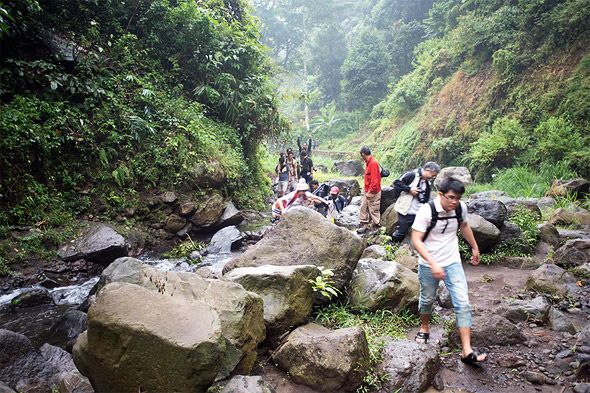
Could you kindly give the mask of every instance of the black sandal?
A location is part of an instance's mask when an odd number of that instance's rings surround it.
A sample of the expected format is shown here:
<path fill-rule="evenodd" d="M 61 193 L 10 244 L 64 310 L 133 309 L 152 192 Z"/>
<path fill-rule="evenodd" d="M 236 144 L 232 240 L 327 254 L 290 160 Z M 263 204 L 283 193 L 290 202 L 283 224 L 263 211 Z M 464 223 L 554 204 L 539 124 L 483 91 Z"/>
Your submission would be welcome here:
<path fill-rule="evenodd" d="M 484 355 L 485 354 L 480 354 L 476 352 L 471 352 L 470 354 L 465 357 L 461 357 L 461 362 L 465 363 L 465 364 L 478 368 L 482 368 L 481 363 L 485 362 L 487 359 L 487 353 L 485 359 L 480 361 L 478 358 L 480 355 Z"/>
<path fill-rule="evenodd" d="M 427 344 L 429 339 L 429 333 L 425 332 L 418 332 L 413 340 L 420 344 Z"/>

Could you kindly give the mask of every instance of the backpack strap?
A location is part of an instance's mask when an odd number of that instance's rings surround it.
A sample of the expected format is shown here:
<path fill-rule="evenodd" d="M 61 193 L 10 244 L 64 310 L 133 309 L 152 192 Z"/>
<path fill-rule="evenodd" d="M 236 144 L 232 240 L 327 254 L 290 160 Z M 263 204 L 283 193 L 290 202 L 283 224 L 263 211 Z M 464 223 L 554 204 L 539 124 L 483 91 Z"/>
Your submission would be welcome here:
<path fill-rule="evenodd" d="M 422 240 L 424 242 L 433 228 L 435 227 L 438 219 L 438 213 L 435 206 L 434 201 L 434 200 L 428 202 L 429 207 L 430 205 L 431 211 L 431 222 L 427 229 L 426 230 L 425 234 Z"/>
<path fill-rule="evenodd" d="M 435 207 L 434 200 L 432 200 L 428 203 L 431 209 L 431 222 L 426 231 L 424 236 L 422 240 L 424 242 L 429 234 L 436 225 L 439 218 Z M 459 229 L 463 221 L 462 212 L 462 206 L 460 202 L 455 210 L 455 216 L 451 217 L 441 218 L 444 220 L 453 219 L 453 218 L 457 219 L 458 227 Z M 446 225 L 445 228 L 446 230 Z"/>

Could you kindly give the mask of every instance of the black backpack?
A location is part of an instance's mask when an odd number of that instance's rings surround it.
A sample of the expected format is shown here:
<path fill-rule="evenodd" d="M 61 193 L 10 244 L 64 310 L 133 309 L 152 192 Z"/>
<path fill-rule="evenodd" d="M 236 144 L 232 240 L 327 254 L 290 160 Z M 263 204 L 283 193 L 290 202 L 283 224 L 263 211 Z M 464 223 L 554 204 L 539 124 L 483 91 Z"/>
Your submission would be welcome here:
<path fill-rule="evenodd" d="M 462 212 L 462 206 L 460 202 L 455 210 L 455 216 L 439 218 L 434 202 L 434 199 L 428 203 L 431 209 L 431 222 L 429 226 L 426 231 L 422 240 L 424 242 L 433 228 L 435 227 L 438 220 L 444 220 L 457 219 L 459 229 L 463 221 Z M 442 232 L 443 234 L 446 227 L 445 227 Z"/>
<path fill-rule="evenodd" d="M 389 170 L 385 168 L 380 166 L 380 176 L 383 177 L 381 178 L 390 176 L 390 172 Z"/>

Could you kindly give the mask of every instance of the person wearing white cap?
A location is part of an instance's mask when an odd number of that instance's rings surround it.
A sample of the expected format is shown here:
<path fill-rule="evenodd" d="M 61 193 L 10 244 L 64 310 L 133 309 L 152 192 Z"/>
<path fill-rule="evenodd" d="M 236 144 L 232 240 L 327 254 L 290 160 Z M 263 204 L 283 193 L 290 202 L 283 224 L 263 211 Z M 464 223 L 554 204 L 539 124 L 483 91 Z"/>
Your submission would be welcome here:
<path fill-rule="evenodd" d="M 326 202 L 321 198 L 309 192 L 309 186 L 305 180 L 302 177 L 297 184 L 296 190 L 280 198 L 273 204 L 272 211 L 272 224 L 280 221 L 282 214 L 292 207 L 297 206 L 305 206 L 309 203 L 318 203 L 325 204 Z"/>

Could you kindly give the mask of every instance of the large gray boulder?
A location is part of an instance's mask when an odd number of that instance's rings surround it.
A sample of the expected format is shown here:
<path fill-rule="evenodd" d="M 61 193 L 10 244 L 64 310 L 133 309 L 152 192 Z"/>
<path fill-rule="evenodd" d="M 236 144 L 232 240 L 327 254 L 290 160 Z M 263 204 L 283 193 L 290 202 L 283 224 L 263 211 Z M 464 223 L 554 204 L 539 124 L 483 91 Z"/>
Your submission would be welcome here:
<path fill-rule="evenodd" d="M 236 226 L 228 226 L 216 232 L 207 248 L 207 252 L 211 254 L 230 253 L 233 246 L 237 244 L 242 241 L 243 237 L 241 233 Z"/>
<path fill-rule="evenodd" d="M 534 290 L 538 292 L 562 297 L 567 295 L 576 291 L 575 277 L 564 269 L 554 264 L 544 264 L 532 272 L 527 280 L 526 284 L 527 288 Z"/>
<path fill-rule="evenodd" d="M 106 285 L 113 282 L 121 282 L 130 283 L 142 286 L 154 292 L 168 295 L 176 299 L 182 299 L 189 304 L 194 301 L 203 302 L 214 309 L 216 315 L 220 322 L 222 334 L 226 342 L 222 360 L 223 364 L 219 372 L 218 378 L 224 378 L 232 372 L 249 373 L 253 366 L 256 356 L 256 346 L 265 339 L 265 330 L 263 314 L 263 300 L 257 295 L 247 291 L 239 284 L 227 281 L 203 278 L 195 274 L 184 272 L 163 271 L 149 266 L 134 258 L 120 258 L 104 270 L 98 284 L 98 293 Z"/>
<path fill-rule="evenodd" d="M 354 392 L 361 383 L 369 367 L 369 357 L 368 344 L 363 330 L 359 327 L 348 328 L 331 331 L 323 326 L 311 323 L 298 328 L 291 333 L 286 340 L 273 354 L 271 359 L 278 367 L 287 372 L 294 382 L 306 385 L 321 392 Z"/>
<path fill-rule="evenodd" d="M 218 222 L 222 216 L 226 206 L 223 197 L 217 193 L 210 193 L 200 198 L 200 200 L 196 202 L 195 211 L 190 218 L 190 220 L 196 227 L 206 228 L 211 226 Z"/>
<path fill-rule="evenodd" d="M 338 226 L 349 229 L 357 229 L 360 225 L 360 221 L 359 217 L 360 211 L 360 205 L 356 205 L 350 204 L 352 205 L 347 205 L 337 217 L 335 217 L 334 223 Z"/>
<path fill-rule="evenodd" d="M 361 259 L 378 259 L 385 260 L 386 256 L 386 251 L 384 247 L 380 245 L 375 244 L 366 248 L 363 252 L 361 256 Z"/>
<path fill-rule="evenodd" d="M 395 210 L 394 205 L 390 205 L 384 212 L 381 216 L 380 226 L 385 227 L 385 233 L 389 235 L 393 233 L 395 227 L 398 219 L 398 214 Z"/>
<path fill-rule="evenodd" d="M 512 299 L 505 301 L 498 311 L 497 313 L 503 316 L 512 322 L 515 323 L 530 321 L 540 324 L 544 324 L 547 322 L 550 305 L 546 299 L 542 296 L 538 296 L 531 300 L 518 300 Z"/>
<path fill-rule="evenodd" d="M 361 259 L 353 273 L 349 288 L 349 300 L 352 306 L 363 309 L 376 310 L 385 309 L 398 312 L 406 308 L 417 310 L 419 287 L 417 274 L 405 267 L 395 262 L 372 259 Z"/>
<path fill-rule="evenodd" d="M 506 221 L 500 229 L 500 241 L 504 243 L 514 243 L 522 245 L 526 243 L 526 241 L 523 236 L 523 233 L 519 226 L 513 223 Z"/>
<path fill-rule="evenodd" d="M 588 180 L 581 178 L 577 178 L 575 179 L 571 179 L 565 180 L 557 179 L 552 182 L 548 195 L 556 197 L 564 197 L 573 194 L 575 194 L 578 198 L 583 197 L 589 193 L 590 189 L 590 183 Z"/>
<path fill-rule="evenodd" d="M 494 225 L 480 216 L 475 214 L 469 214 L 467 217 L 467 221 L 471 227 L 479 247 L 482 252 L 488 251 L 495 247 L 499 243 L 501 235 L 500 230 Z"/>
<path fill-rule="evenodd" d="M 333 285 L 340 290 L 349 282 L 353 271 L 366 245 L 365 241 L 349 231 L 331 223 L 320 214 L 305 207 L 296 207 L 289 210 L 283 217 L 280 223 L 273 228 L 260 242 L 226 264 L 223 270 L 224 274 L 236 268 L 267 265 L 285 266 L 302 265 L 312 265 L 334 270 Z"/>
<path fill-rule="evenodd" d="M 26 336 L 6 330 L 0 329 L 0 370 L 0 380 L 19 391 L 52 392 L 52 385 L 61 387 L 65 385 L 71 389 L 59 390 L 64 392 L 75 391 L 79 393 L 90 393 L 94 392 L 89 380 L 80 373 L 74 364 L 71 355 L 62 349 L 45 343 L 38 352 L 34 347 L 31 342 Z"/>
<path fill-rule="evenodd" d="M 525 343 L 526 339 L 520 328 L 501 315 L 495 314 L 484 314 L 473 317 L 472 337 L 471 344 L 477 347 L 488 347 L 493 345 L 506 346 Z M 460 342 L 458 332 L 454 331 L 452 334 L 453 342 L 459 344 Z"/>
<path fill-rule="evenodd" d="M 214 227 L 220 229 L 229 226 L 236 226 L 240 224 L 244 221 L 244 215 L 241 211 L 237 209 L 233 202 L 229 201 L 226 206 L 218 222 L 215 223 Z"/>
<path fill-rule="evenodd" d="M 247 290 L 257 294 L 262 297 L 264 304 L 264 319 L 266 324 L 267 340 L 272 343 L 281 336 L 296 327 L 308 321 L 312 312 L 314 293 L 309 281 L 314 279 L 322 274 L 317 267 L 311 265 L 279 266 L 264 265 L 266 266 L 237 268 L 224 275 L 223 279 L 239 283 Z"/>
<path fill-rule="evenodd" d="M 73 309 L 66 312 L 60 319 L 53 324 L 49 330 L 49 332 L 51 339 L 51 343 L 64 347 L 70 351 L 72 348 L 78 336 L 87 329 L 87 314 L 81 311 Z"/>
<path fill-rule="evenodd" d="M 150 290 L 139 285 L 116 282 L 102 288 L 88 314 L 88 330 L 78 337 L 73 353 L 76 364 L 83 373 L 88 376 L 98 391 L 135 392 L 140 390 L 153 391 L 184 391 L 205 392 L 219 374 L 226 349 L 226 341 L 222 334 L 220 321 L 217 313 L 212 307 L 201 301 L 187 301 L 186 297 Z"/>
<path fill-rule="evenodd" d="M 57 255 L 66 262 L 72 262 L 79 259 L 83 259 L 107 265 L 117 258 L 127 255 L 128 251 L 125 239 L 112 228 L 103 224 L 90 226 L 82 235 L 73 242 L 65 245 L 60 248 Z"/>
<path fill-rule="evenodd" d="M 381 389 L 378 391 L 384 393 L 395 392 L 412 393 L 425 391 L 432 383 L 436 375 L 440 368 L 441 362 L 439 354 L 435 347 L 422 345 L 412 341 L 402 340 L 396 341 L 388 339 L 383 350 L 383 362 L 378 365 L 376 369 L 378 374 L 386 376 Z"/>
<path fill-rule="evenodd" d="M 350 160 L 346 161 L 338 161 L 334 163 L 334 167 L 335 171 L 345 176 L 359 176 L 364 173 L 364 169 L 363 165 L 360 161 L 356 160 Z"/>
<path fill-rule="evenodd" d="M 549 219 L 548 222 L 554 225 L 559 226 L 568 226 L 579 227 L 582 225 L 590 225 L 590 212 L 578 206 L 575 210 L 570 210 L 562 208 L 557 209 L 552 215 Z"/>
<path fill-rule="evenodd" d="M 544 222 L 546 223 L 538 224 L 537 228 L 539 232 L 539 236 L 540 240 L 554 247 L 559 247 L 562 243 L 560 235 L 556 227 L 548 222 Z"/>
<path fill-rule="evenodd" d="M 396 198 L 394 196 L 395 192 L 394 191 L 394 187 L 386 186 L 381 189 L 380 211 L 383 214 L 388 207 L 392 205 L 396 202 Z"/>
<path fill-rule="evenodd" d="M 468 212 L 471 214 L 476 214 L 482 217 L 493 224 L 498 228 L 502 227 L 504 223 L 508 218 L 508 213 L 505 205 L 501 202 L 497 200 L 473 200 L 467 202 Z"/>
<path fill-rule="evenodd" d="M 557 249 L 553 258 L 555 264 L 564 267 L 580 266 L 590 262 L 590 239 L 577 239 L 573 240 L 568 240 L 564 245 Z"/>
<path fill-rule="evenodd" d="M 445 167 L 444 169 L 443 167 L 435 180 L 435 186 L 438 188 L 443 179 L 450 177 L 452 177 L 461 181 L 462 181 L 465 186 L 470 186 L 473 182 L 472 177 L 468 168 L 464 167 Z"/>

